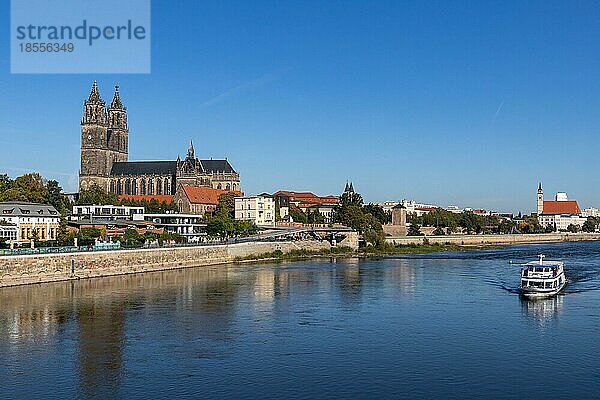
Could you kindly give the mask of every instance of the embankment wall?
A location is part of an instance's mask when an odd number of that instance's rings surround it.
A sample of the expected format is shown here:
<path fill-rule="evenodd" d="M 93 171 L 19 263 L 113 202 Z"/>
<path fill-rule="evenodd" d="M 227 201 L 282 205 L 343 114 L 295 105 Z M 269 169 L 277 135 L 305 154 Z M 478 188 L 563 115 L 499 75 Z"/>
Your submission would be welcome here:
<path fill-rule="evenodd" d="M 399 245 L 414 244 L 422 244 L 426 238 L 431 243 L 448 243 L 462 245 L 496 245 L 518 244 L 559 242 L 570 241 L 579 241 L 600 240 L 600 234 L 582 233 L 573 234 L 571 233 L 552 233 L 550 234 L 524 234 L 502 235 L 460 235 L 438 236 L 391 236 L 386 238 L 387 243 Z"/>
<path fill-rule="evenodd" d="M 280 250 L 285 253 L 294 250 L 301 249 L 312 250 L 329 249 L 330 245 L 327 241 L 306 240 L 291 242 L 255 242 L 224 245 L 169 248 L 141 249 L 79 253 L 30 255 L 10 256 L 0 256 L 0 287 L 105 276 L 144 272 L 227 263 L 231 262 L 237 257 L 242 257 Z"/>

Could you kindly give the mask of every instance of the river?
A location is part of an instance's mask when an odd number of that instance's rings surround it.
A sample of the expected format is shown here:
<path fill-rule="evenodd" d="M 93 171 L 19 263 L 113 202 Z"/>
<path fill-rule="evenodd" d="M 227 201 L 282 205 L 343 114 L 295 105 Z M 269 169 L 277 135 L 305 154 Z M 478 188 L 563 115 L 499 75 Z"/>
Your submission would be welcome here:
<path fill-rule="evenodd" d="M 0 398 L 92 399 L 203 398 L 241 399 L 360 398 L 599 398 L 600 394 L 600 241 L 505 247 L 495 250 L 366 259 L 344 259 L 205 267 L 0 289 Z M 518 297 L 519 262 L 535 260 L 540 252 L 550 259 L 563 259 L 569 284 L 564 294 L 548 300 L 526 301 Z"/>

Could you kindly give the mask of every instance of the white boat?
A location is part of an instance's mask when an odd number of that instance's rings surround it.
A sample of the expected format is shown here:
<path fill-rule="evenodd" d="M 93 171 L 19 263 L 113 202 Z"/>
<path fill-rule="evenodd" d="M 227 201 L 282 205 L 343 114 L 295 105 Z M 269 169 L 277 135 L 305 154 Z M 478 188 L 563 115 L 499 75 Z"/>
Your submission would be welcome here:
<path fill-rule="evenodd" d="M 530 262 L 522 265 L 520 291 L 523 296 L 530 297 L 546 297 L 555 295 L 562 291 L 566 285 L 567 281 L 564 271 L 564 263 L 561 261 L 544 261 L 545 255 L 539 255 L 539 261 Z"/>

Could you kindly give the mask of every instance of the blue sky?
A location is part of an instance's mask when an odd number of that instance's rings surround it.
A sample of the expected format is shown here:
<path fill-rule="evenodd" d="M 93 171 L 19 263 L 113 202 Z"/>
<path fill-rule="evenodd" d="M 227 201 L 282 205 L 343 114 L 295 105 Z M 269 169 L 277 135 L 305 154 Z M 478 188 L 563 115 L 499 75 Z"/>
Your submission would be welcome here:
<path fill-rule="evenodd" d="M 547 195 L 564 190 L 582 206 L 600 206 L 598 139 L 600 123 L 600 4 L 593 2 L 498 1 L 446 2 L 271 1 L 243 2 L 153 1 L 152 6 L 152 73 L 145 74 L 10 75 L 8 27 L 0 46 L 0 114 L 0 171 L 15 176 L 27 171 L 39 171 L 46 177 L 60 180 L 66 190 L 77 190 L 82 103 L 96 78 L 103 98 L 110 102 L 116 84 L 129 111 L 131 160 L 173 159 L 184 154 L 191 138 L 201 158 L 228 158 L 241 175 L 242 188 L 247 194 L 282 189 L 310 190 L 320 194 L 339 194 L 348 178 L 369 202 L 407 198 L 444 205 L 449 203 L 505 211 L 534 211 L 537 182 L 542 180 Z M 0 2 L 1 24 L 9 26 L 9 4 Z"/>

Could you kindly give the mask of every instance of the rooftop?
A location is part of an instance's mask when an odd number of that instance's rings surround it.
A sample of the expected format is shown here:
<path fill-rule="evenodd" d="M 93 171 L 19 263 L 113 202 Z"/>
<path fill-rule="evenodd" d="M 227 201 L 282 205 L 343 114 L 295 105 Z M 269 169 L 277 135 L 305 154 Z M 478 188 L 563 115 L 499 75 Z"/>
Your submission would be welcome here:
<path fill-rule="evenodd" d="M 60 217 L 60 213 L 51 205 L 23 202 L 2 202 L 0 205 L 0 217 L 15 216 L 44 217 Z"/>

